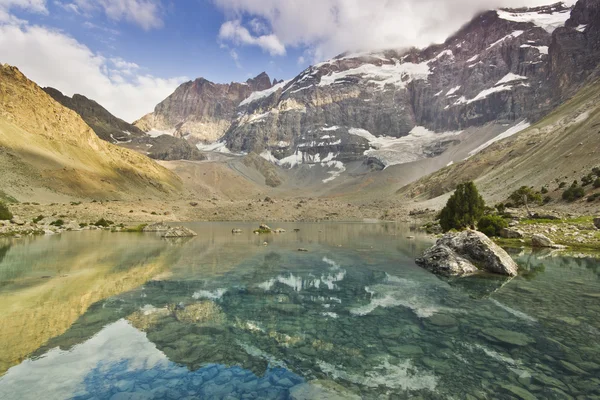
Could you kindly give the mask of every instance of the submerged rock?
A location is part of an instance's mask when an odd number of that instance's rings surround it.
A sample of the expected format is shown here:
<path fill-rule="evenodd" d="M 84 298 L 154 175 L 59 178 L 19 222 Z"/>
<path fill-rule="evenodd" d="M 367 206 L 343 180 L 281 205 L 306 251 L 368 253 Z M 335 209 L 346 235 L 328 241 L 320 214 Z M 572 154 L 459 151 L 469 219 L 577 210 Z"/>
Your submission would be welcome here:
<path fill-rule="evenodd" d="M 168 231 L 161 237 L 166 238 L 175 238 L 192 237 L 197 236 L 197 233 L 188 228 L 180 226 L 181 227 L 177 227 L 169 228 Z"/>
<path fill-rule="evenodd" d="M 517 275 L 517 265 L 507 252 L 493 242 L 483 233 L 471 230 L 467 230 L 459 233 L 449 233 L 440 238 L 433 247 L 425 251 L 424 255 L 416 260 L 417 264 L 429 270 L 434 273 L 448 276 L 457 275 L 468 275 L 481 270 L 504 275 L 513 276 Z"/>
<path fill-rule="evenodd" d="M 493 341 L 515 346 L 525 346 L 535 342 L 534 339 L 522 333 L 498 328 L 487 328 L 481 331 L 481 335 Z"/>

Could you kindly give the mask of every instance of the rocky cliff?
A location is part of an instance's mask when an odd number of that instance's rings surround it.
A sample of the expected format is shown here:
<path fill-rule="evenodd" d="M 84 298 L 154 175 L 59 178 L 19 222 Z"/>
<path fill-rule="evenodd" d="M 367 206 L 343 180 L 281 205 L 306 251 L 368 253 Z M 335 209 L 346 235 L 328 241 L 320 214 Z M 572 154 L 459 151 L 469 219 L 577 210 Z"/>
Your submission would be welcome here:
<path fill-rule="evenodd" d="M 130 198 L 169 198 L 181 191 L 181 181 L 172 173 L 145 156 L 124 148 L 118 147 L 101 140 L 81 118 L 78 114 L 55 101 L 37 85 L 25 77 L 16 67 L 0 65 L 0 171 L 0 190 L 18 200 L 45 202 L 68 198 L 126 199 Z"/>
<path fill-rule="evenodd" d="M 302 163 L 325 165 L 342 171 L 346 162 L 374 160 L 386 166 L 437 156 L 461 141 L 460 131 L 492 123 L 506 128 L 499 135 L 508 136 L 528 126 L 550 112 L 599 71 L 599 33 L 598 0 L 580 0 L 572 10 L 561 3 L 545 7 L 493 10 L 478 15 L 444 43 L 423 49 L 395 50 L 357 54 L 346 54 L 308 68 L 292 80 L 251 95 L 240 104 L 236 118 L 222 140 L 234 152 L 255 152 L 280 165 L 293 166 Z"/>
<path fill-rule="evenodd" d="M 185 138 L 192 143 L 205 142 L 213 142 L 218 139 L 227 131 L 236 115 L 237 106 L 253 92 L 266 90 L 272 88 L 272 83 L 268 75 L 263 72 L 258 76 L 243 83 L 216 84 L 202 78 L 187 82 L 181 85 L 166 99 L 155 107 L 154 112 L 143 117 L 133 124 L 145 132 L 159 131 L 181 138 Z"/>
<path fill-rule="evenodd" d="M 58 90 L 50 87 L 42 89 L 55 100 L 64 106 L 78 113 L 81 117 L 93 130 L 99 138 L 110 143 L 135 150 L 154 159 L 165 160 L 201 160 L 205 159 L 198 149 L 183 139 L 165 135 L 154 137 L 148 135 L 136 126 L 116 117 L 98 103 L 84 96 L 76 94 L 71 98 L 65 95 Z"/>

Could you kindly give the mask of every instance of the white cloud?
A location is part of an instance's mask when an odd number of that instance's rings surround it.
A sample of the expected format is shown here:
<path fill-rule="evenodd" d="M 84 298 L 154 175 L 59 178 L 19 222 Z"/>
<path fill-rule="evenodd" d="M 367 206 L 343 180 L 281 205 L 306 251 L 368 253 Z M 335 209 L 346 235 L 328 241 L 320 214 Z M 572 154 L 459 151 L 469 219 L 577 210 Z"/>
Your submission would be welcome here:
<path fill-rule="evenodd" d="M 168 96 L 182 82 L 188 78 L 182 77 L 164 79 L 141 73 L 141 69 L 138 65 L 119 58 L 106 58 L 99 54 L 92 52 L 89 48 L 61 32 L 37 26 L 9 24 L 0 26 L 0 61 L 17 66 L 26 76 L 42 86 L 50 86 L 60 90 L 71 97 L 74 93 L 80 93 L 98 102 L 112 113 L 130 122 L 153 110 L 154 106 Z"/>
<path fill-rule="evenodd" d="M 516 7 L 549 4 L 554 0 L 285 0 L 213 0 L 224 12 L 228 20 L 222 25 L 220 38 L 231 40 L 240 44 L 257 45 L 273 54 L 284 54 L 287 46 L 305 48 L 317 61 L 348 51 L 374 50 L 385 48 L 404 48 L 412 46 L 425 46 L 435 42 L 442 42 L 478 12 L 499 7 Z M 269 28 L 258 37 L 253 37 L 239 21 L 251 19 L 249 25 L 254 31 L 252 20 L 265 21 Z M 273 47 L 258 41 L 259 37 L 268 37 Z M 576 0 L 568 0 L 568 4 Z"/>
<path fill-rule="evenodd" d="M 238 45 L 255 45 L 272 55 L 285 55 L 286 53 L 285 47 L 276 36 L 272 34 L 268 35 L 254 36 L 242 25 L 240 20 L 234 20 L 223 23 L 219 32 L 219 38 L 223 40 L 229 40 Z"/>
<path fill-rule="evenodd" d="M 124 20 L 138 25 L 145 30 L 160 28 L 163 26 L 162 15 L 162 6 L 160 0 L 73 0 L 73 2 L 63 2 L 59 3 L 61 7 L 79 14 L 85 14 L 89 16 L 95 12 L 101 11 L 105 13 L 107 17 L 115 21 L 120 21 Z"/>

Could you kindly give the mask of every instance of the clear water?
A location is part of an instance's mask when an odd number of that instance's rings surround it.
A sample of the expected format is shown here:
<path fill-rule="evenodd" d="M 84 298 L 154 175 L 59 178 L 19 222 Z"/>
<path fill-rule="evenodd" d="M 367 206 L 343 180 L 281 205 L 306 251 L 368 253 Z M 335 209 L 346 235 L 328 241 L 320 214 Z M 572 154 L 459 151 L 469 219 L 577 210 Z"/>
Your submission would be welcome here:
<path fill-rule="evenodd" d="M 166 241 L 152 234 L 77 232 L 58 236 L 0 242 L 0 399 L 160 399 L 164 398 L 241 399 L 351 399 L 355 398 L 490 399 L 600 399 L 600 261 L 592 257 L 562 257 L 547 253 L 514 253 L 524 273 L 509 281 L 492 276 L 457 280 L 443 280 L 414 265 L 413 259 L 432 243 L 398 224 L 280 224 L 288 233 L 260 237 L 250 233 L 255 224 L 188 224 L 200 235 L 190 240 Z M 232 227 L 244 228 L 243 235 L 231 235 Z"/>

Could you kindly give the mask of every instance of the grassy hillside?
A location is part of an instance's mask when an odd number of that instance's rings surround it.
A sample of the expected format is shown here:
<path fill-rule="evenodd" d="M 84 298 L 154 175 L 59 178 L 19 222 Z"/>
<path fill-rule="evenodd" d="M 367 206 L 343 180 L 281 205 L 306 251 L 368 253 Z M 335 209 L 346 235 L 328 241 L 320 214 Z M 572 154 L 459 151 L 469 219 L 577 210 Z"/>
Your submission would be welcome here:
<path fill-rule="evenodd" d="M 477 154 L 461 162 L 442 169 L 402 188 L 397 193 L 401 198 L 426 201 L 441 196 L 453 190 L 458 183 L 474 179 L 488 201 L 503 201 L 513 191 L 522 186 L 532 186 L 538 190 L 543 186 L 547 186 L 551 196 L 559 203 L 558 186 L 560 182 L 570 183 L 589 173 L 592 168 L 600 165 L 600 81 L 596 81 L 583 89 L 545 118 L 529 128 L 513 136 L 494 144 Z"/>
<path fill-rule="evenodd" d="M 0 168 L 3 172 L 0 177 L 0 191 L 6 195 L 21 201 L 47 202 L 70 198 L 127 199 L 169 197 L 181 191 L 181 181 L 177 176 L 148 158 L 133 151 L 115 146 L 100 140 L 86 123 L 73 111 L 57 103 L 37 85 L 28 79 L 15 67 L 4 65 L 0 67 Z"/>

